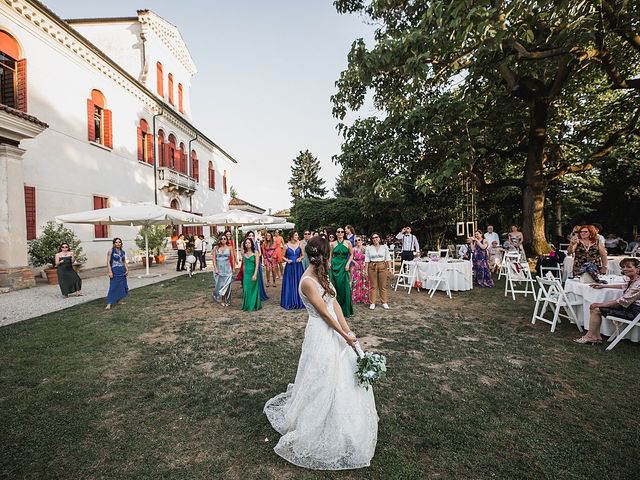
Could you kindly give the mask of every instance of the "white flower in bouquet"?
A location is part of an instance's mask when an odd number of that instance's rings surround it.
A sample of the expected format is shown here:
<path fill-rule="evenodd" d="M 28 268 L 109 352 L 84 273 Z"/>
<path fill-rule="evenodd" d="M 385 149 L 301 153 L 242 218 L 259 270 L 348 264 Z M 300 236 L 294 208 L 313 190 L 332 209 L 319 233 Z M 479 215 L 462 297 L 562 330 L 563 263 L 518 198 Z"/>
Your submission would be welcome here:
<path fill-rule="evenodd" d="M 382 354 L 367 352 L 365 353 L 360 346 L 358 341 L 354 347 L 358 355 L 356 377 L 360 386 L 364 387 L 368 390 L 369 386 L 381 379 L 385 377 L 387 369 L 386 366 L 386 357 Z"/>

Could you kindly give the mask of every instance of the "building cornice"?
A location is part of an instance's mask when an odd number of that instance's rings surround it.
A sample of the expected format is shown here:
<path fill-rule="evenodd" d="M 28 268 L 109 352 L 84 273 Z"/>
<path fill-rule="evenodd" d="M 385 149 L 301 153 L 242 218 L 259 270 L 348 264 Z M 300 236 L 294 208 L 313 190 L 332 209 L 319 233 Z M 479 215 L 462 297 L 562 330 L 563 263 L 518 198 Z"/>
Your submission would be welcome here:
<path fill-rule="evenodd" d="M 48 127 L 48 125 L 34 117 L 0 104 L 0 137 L 5 138 L 19 142 L 25 139 L 30 139 L 35 137 Z"/>
<path fill-rule="evenodd" d="M 158 113 L 163 112 L 163 116 L 178 128 L 193 137 L 198 133 L 198 138 L 213 149 L 218 151 L 232 162 L 237 164 L 237 161 L 196 128 L 192 124 L 155 95 L 97 47 L 38 0 L 1 0 L 17 14 L 72 53 L 102 73 L 136 98 L 152 113 Z"/>

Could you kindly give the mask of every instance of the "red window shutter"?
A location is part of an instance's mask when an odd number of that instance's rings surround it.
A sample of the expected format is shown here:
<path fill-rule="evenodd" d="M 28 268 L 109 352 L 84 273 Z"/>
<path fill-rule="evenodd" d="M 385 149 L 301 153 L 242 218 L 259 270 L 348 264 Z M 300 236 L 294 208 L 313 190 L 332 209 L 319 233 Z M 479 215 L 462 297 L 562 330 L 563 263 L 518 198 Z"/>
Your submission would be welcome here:
<path fill-rule="evenodd" d="M 87 116 L 88 140 L 92 142 L 95 141 L 96 137 L 95 133 L 94 112 L 95 108 L 94 103 L 92 99 L 87 99 Z"/>
<path fill-rule="evenodd" d="M 164 150 L 163 165 L 161 166 L 170 167 L 171 165 L 171 161 L 170 157 L 171 153 L 170 147 L 171 147 L 169 143 L 164 143 L 163 146 Z"/>
<path fill-rule="evenodd" d="M 26 232 L 27 236 L 27 240 L 32 240 L 36 238 L 36 208 L 35 187 L 29 186 L 24 186 L 25 204 Z"/>
<path fill-rule="evenodd" d="M 109 148 L 113 148 L 112 127 L 112 112 L 105 109 L 103 112 L 105 139 L 104 145 Z"/>
<path fill-rule="evenodd" d="M 144 159 L 143 148 L 144 150 L 143 139 L 142 130 L 139 126 L 137 129 L 137 145 L 138 157 L 138 161 L 143 161 Z"/>
<path fill-rule="evenodd" d="M 183 153 L 182 156 L 183 157 L 182 164 L 182 173 L 187 174 L 188 174 L 188 157 L 186 153 Z"/>
<path fill-rule="evenodd" d="M 211 176 L 210 187 L 215 190 L 216 177 L 215 174 L 215 169 L 212 169 L 211 172 Z"/>
<path fill-rule="evenodd" d="M 108 225 L 94 225 L 95 238 L 108 238 Z M 108 198 L 98 196 L 94 196 L 93 199 L 94 206 L 94 210 L 97 209 L 108 208 Z"/>
<path fill-rule="evenodd" d="M 223 177 L 223 193 L 226 194 L 227 194 L 227 179 L 226 172 L 225 170 Z"/>
<path fill-rule="evenodd" d="M 193 172 L 193 177 L 197 180 L 195 181 L 199 181 L 199 163 L 198 159 L 194 159 Z"/>
<path fill-rule="evenodd" d="M 159 61 L 157 64 L 157 91 L 158 95 L 162 98 L 164 97 L 163 78 L 163 69 L 162 65 Z"/>
<path fill-rule="evenodd" d="M 149 133 L 146 137 L 147 145 L 147 149 L 148 155 L 147 160 L 149 164 L 153 164 L 154 162 L 154 155 L 153 136 Z"/>
<path fill-rule="evenodd" d="M 16 108 L 24 112 L 27 112 L 27 59 L 22 59 L 17 61 L 17 66 L 16 70 L 17 74 L 16 82 L 17 92 L 17 104 Z"/>

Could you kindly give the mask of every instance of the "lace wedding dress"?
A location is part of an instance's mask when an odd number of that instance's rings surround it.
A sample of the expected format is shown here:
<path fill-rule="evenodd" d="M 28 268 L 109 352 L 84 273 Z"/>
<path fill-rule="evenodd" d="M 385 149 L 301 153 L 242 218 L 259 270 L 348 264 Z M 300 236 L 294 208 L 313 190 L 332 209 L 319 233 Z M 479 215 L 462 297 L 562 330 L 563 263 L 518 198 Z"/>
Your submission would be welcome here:
<path fill-rule="evenodd" d="M 355 374 L 357 356 L 340 335 L 327 325 L 304 294 L 299 292 L 309 315 L 294 385 L 289 384 L 286 392 L 278 395 L 267 402 L 264 411 L 272 425 L 282 436 L 274 449 L 277 454 L 297 466 L 320 470 L 338 470 L 359 468 L 369 466 L 376 448 L 378 418 L 372 388 L 366 389 L 357 385 Z M 324 299 L 330 313 L 335 317 L 333 306 L 334 298 L 327 295 Z M 317 281 L 310 277 L 303 277 L 302 281 L 314 283 L 320 294 L 324 291 Z"/>

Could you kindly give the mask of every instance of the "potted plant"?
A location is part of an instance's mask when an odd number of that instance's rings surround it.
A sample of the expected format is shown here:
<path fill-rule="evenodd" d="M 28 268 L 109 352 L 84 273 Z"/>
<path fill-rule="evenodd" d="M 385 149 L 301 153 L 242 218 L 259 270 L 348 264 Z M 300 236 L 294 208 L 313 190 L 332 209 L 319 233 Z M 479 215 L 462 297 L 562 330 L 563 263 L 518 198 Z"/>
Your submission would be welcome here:
<path fill-rule="evenodd" d="M 34 266 L 48 266 L 45 270 L 49 284 L 57 284 L 57 271 L 54 267 L 55 257 L 61 243 L 67 243 L 72 251 L 76 253 L 76 262 L 81 264 L 86 261 L 86 256 L 82 251 L 81 243 L 73 231 L 63 226 L 50 221 L 45 226 L 40 236 L 28 242 L 28 253 Z"/>
<path fill-rule="evenodd" d="M 161 250 L 167 245 L 166 232 L 166 227 L 162 225 L 155 225 L 148 227 L 141 227 L 138 235 L 135 240 L 136 245 L 142 250 L 145 251 L 145 230 L 147 235 L 147 241 L 149 252 L 149 264 L 150 266 L 153 262 L 154 257 L 152 255 L 154 252 L 156 256 L 156 262 L 160 264 L 164 262 L 164 255 L 161 255 Z M 147 258 L 143 255 L 142 259 L 143 263 L 146 267 Z"/>

